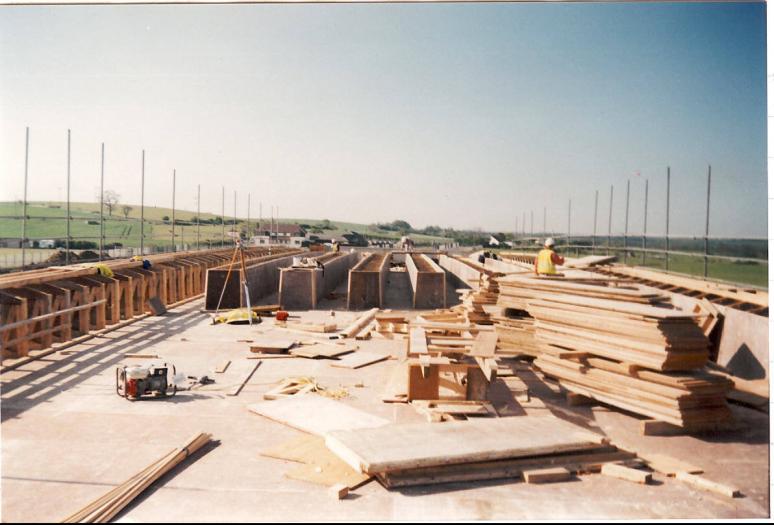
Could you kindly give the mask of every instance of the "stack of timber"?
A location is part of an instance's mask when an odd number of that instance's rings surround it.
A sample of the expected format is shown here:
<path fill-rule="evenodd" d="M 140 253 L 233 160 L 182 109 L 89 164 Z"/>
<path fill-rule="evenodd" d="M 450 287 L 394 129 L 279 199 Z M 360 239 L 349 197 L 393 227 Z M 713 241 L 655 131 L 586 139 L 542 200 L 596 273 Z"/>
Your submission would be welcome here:
<path fill-rule="evenodd" d="M 495 274 L 482 274 L 478 289 L 467 289 L 459 290 L 461 297 L 461 307 L 467 312 L 467 316 L 470 321 L 478 324 L 491 325 L 493 321 L 490 314 L 486 309 L 486 305 L 493 306 L 497 304 L 499 295 L 499 285 Z"/>
<path fill-rule="evenodd" d="M 582 297 L 561 296 L 547 300 L 530 302 L 529 309 L 535 320 L 537 338 L 543 345 L 543 351 L 550 354 L 557 354 L 568 351 L 577 351 L 659 371 L 685 371 L 703 367 L 708 359 L 707 339 L 695 321 L 693 315 L 681 311 L 647 305 Z"/>
<path fill-rule="evenodd" d="M 525 312 L 505 310 L 504 315 L 493 317 L 497 338 L 497 355 L 513 357 L 526 356 L 537 357 L 540 352 L 540 345 L 536 338 L 535 319 Z"/>
<path fill-rule="evenodd" d="M 578 473 L 599 472 L 605 463 L 635 461 L 636 455 L 612 447 L 604 437 L 584 430 L 568 422 L 552 417 L 508 417 L 429 424 L 425 423 L 392 424 L 381 427 L 329 432 L 325 437 L 328 449 L 358 472 L 375 476 L 387 488 L 444 483 L 511 478 L 522 478 L 529 482 L 567 479 Z"/>
<path fill-rule="evenodd" d="M 557 378 L 565 389 L 626 410 L 678 426 L 690 432 L 714 429 L 728 422 L 732 417 L 726 401 L 726 396 L 733 386 L 733 382 L 723 376 L 702 370 L 685 373 L 663 373 L 640 369 L 606 359 L 590 357 L 566 358 L 543 354 L 534 362 L 546 376 Z"/>

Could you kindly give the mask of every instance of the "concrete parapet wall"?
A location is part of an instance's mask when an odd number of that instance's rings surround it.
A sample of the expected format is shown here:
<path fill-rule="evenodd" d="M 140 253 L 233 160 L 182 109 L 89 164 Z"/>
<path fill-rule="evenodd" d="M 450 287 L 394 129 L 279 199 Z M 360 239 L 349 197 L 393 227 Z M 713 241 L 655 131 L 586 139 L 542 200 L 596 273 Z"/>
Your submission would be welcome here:
<path fill-rule="evenodd" d="M 413 293 L 413 307 L 423 309 L 441 308 L 446 306 L 446 275 L 443 269 L 430 259 L 427 255 L 419 254 L 413 254 L 406 257 L 406 266 Z"/>

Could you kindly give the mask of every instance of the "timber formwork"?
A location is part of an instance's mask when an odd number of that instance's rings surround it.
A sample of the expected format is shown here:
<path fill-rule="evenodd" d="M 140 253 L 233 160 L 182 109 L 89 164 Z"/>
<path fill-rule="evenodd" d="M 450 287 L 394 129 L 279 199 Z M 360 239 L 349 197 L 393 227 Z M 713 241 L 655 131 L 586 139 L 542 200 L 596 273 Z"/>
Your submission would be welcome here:
<path fill-rule="evenodd" d="M 347 308 L 351 310 L 357 310 L 375 307 L 382 308 L 384 302 L 384 298 L 390 266 L 391 253 L 375 253 L 366 256 L 354 267 L 349 272 L 347 298 Z"/>
<path fill-rule="evenodd" d="M 280 269 L 279 295 L 278 301 L 282 308 L 292 310 L 308 310 L 315 309 L 319 301 L 327 294 L 334 291 L 338 285 L 344 281 L 349 271 L 359 261 L 359 253 L 327 253 L 316 258 L 319 263 L 318 267 L 286 268 Z"/>
<path fill-rule="evenodd" d="M 303 254 L 306 250 L 296 249 L 286 249 L 278 253 L 276 248 L 272 254 L 260 256 L 246 261 L 245 266 L 245 280 L 248 290 L 251 304 L 270 294 L 277 293 L 278 289 L 281 269 L 291 266 L 295 256 Z M 236 260 L 229 273 L 229 265 L 213 268 L 207 270 L 205 297 L 205 309 L 210 310 L 238 308 L 247 306 L 247 300 L 243 289 L 240 285 L 242 278 L 242 269 Z"/>
<path fill-rule="evenodd" d="M 62 343 L 151 312 L 150 299 L 157 298 L 165 306 L 197 297 L 203 294 L 207 269 L 229 263 L 234 249 L 215 250 L 146 256 L 152 265 L 145 270 L 142 263 L 123 259 L 102 262 L 114 273 L 111 277 L 100 276 L 95 264 L 50 267 L 45 269 L 7 274 L 0 277 L 0 353 L 2 359 L 26 357 L 30 351 L 46 349 L 56 343 Z M 267 255 L 268 248 L 248 248 L 244 251 L 252 259 Z"/>
<path fill-rule="evenodd" d="M 412 308 L 427 309 L 446 308 L 446 275 L 444 270 L 440 267 L 426 254 L 407 254 L 405 262 L 412 291 Z"/>

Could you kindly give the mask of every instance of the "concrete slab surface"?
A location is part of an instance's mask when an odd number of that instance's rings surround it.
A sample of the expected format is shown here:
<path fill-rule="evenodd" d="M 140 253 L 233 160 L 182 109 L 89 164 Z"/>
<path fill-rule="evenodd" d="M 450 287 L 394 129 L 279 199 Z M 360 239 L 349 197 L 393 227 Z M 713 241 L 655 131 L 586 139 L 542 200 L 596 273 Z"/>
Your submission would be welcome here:
<path fill-rule="evenodd" d="M 585 475 L 576 481 L 544 485 L 530 485 L 512 480 L 430 486 L 389 491 L 373 480 L 340 501 L 330 496 L 326 487 L 283 477 L 294 463 L 260 456 L 261 451 L 303 435 L 298 431 L 249 412 L 246 406 L 262 400 L 262 394 L 289 376 L 311 376 L 327 388 L 345 388 L 350 395 L 340 401 L 394 422 L 425 421 L 409 405 L 381 403 L 382 389 L 396 361 L 388 360 L 354 370 L 331 367 L 329 361 L 297 358 L 265 360 L 238 396 L 225 396 L 225 392 L 243 379 L 256 361 L 249 359 L 249 343 L 238 340 L 261 338 L 323 339 L 325 335 L 290 332 L 274 326 L 272 317 L 255 326 L 211 325 L 198 300 L 159 316 L 140 321 L 32 363 L 2 375 L 2 517 L 4 521 L 57 521 L 66 517 L 200 431 L 211 432 L 218 443 L 197 453 L 144 493 L 117 518 L 123 522 L 286 521 L 550 519 L 749 518 L 769 516 L 768 415 L 734 406 L 743 430 L 709 436 L 643 437 L 638 434 L 639 421 L 635 416 L 599 406 L 568 407 L 556 387 L 520 366 L 517 373 L 533 392 L 533 402 L 521 403 L 509 398 L 510 413 L 518 415 L 553 415 L 605 433 L 618 445 L 670 455 L 703 467 L 708 478 L 740 488 L 745 497 L 734 499 L 700 491 L 656 473 L 654 485 L 644 486 L 598 475 Z M 166 399 L 131 402 L 115 395 L 115 367 L 139 361 L 122 357 L 127 353 L 155 353 L 187 375 L 214 377 L 216 383 Z M 305 322 L 336 322 L 342 328 L 360 314 L 343 310 L 342 299 L 324 301 L 316 312 L 294 312 Z M 406 343 L 400 338 L 356 341 L 358 347 L 396 357 Z M 388 294 L 392 305 L 401 302 L 394 289 L 403 285 L 402 275 L 390 274 L 394 288 Z M 214 374 L 215 367 L 229 358 L 232 362 L 224 374 Z"/>

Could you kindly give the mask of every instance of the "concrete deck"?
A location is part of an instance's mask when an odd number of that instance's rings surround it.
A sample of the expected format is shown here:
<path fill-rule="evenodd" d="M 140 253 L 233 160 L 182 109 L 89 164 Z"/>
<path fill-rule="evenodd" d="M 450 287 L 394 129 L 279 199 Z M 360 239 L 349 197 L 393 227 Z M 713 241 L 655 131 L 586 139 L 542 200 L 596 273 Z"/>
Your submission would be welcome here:
<path fill-rule="evenodd" d="M 59 521 L 122 481 L 198 431 L 211 432 L 220 443 L 196 454 L 136 500 L 118 517 L 123 521 L 208 521 L 562 519 L 733 518 L 767 517 L 769 512 L 769 416 L 751 410 L 733 407 L 745 430 L 708 437 L 641 437 L 636 417 L 602 407 L 567 407 L 553 385 L 542 383 L 533 373 L 523 373 L 546 408 L 530 408 L 529 414 L 549 413 L 604 432 L 617 444 L 670 455 L 704 467 L 705 477 L 741 488 L 744 498 L 733 499 L 694 490 L 682 483 L 656 474 L 654 485 L 643 486 L 598 475 L 582 476 L 578 481 L 545 485 L 530 485 L 512 480 L 442 485 L 389 491 L 373 480 L 340 502 L 331 497 L 324 486 L 284 478 L 292 463 L 260 456 L 258 452 L 302 435 L 297 431 L 249 412 L 245 406 L 261 400 L 261 394 L 288 376 L 313 376 L 325 387 L 345 387 L 351 395 L 340 401 L 394 421 L 422 421 L 409 405 L 381 403 L 382 387 L 396 361 L 389 360 L 356 370 L 334 368 L 325 360 L 287 359 L 265 360 L 239 395 L 231 398 L 222 393 L 241 380 L 256 361 L 248 361 L 249 345 L 236 340 L 263 337 L 287 338 L 289 333 L 273 326 L 271 317 L 258 326 L 212 326 L 197 300 L 159 317 L 145 319 L 67 350 L 71 355 L 57 353 L 2 376 L 2 517 L 4 521 Z M 139 361 L 121 357 L 127 353 L 156 353 L 187 375 L 214 377 L 218 383 L 165 400 L 130 402 L 115 395 L 114 369 L 118 364 Z M 343 308 L 341 302 L 324 301 L 318 311 L 301 313 L 303 321 L 348 323 L 359 313 L 338 311 L 331 317 L 330 308 Z M 374 339 L 358 342 L 360 348 L 396 355 L 405 343 L 401 340 Z M 392 274 L 387 303 L 406 301 L 395 295 L 405 275 Z M 215 367 L 226 359 L 233 361 L 225 374 L 213 374 Z M 293 338 L 311 338 L 295 332 Z"/>

